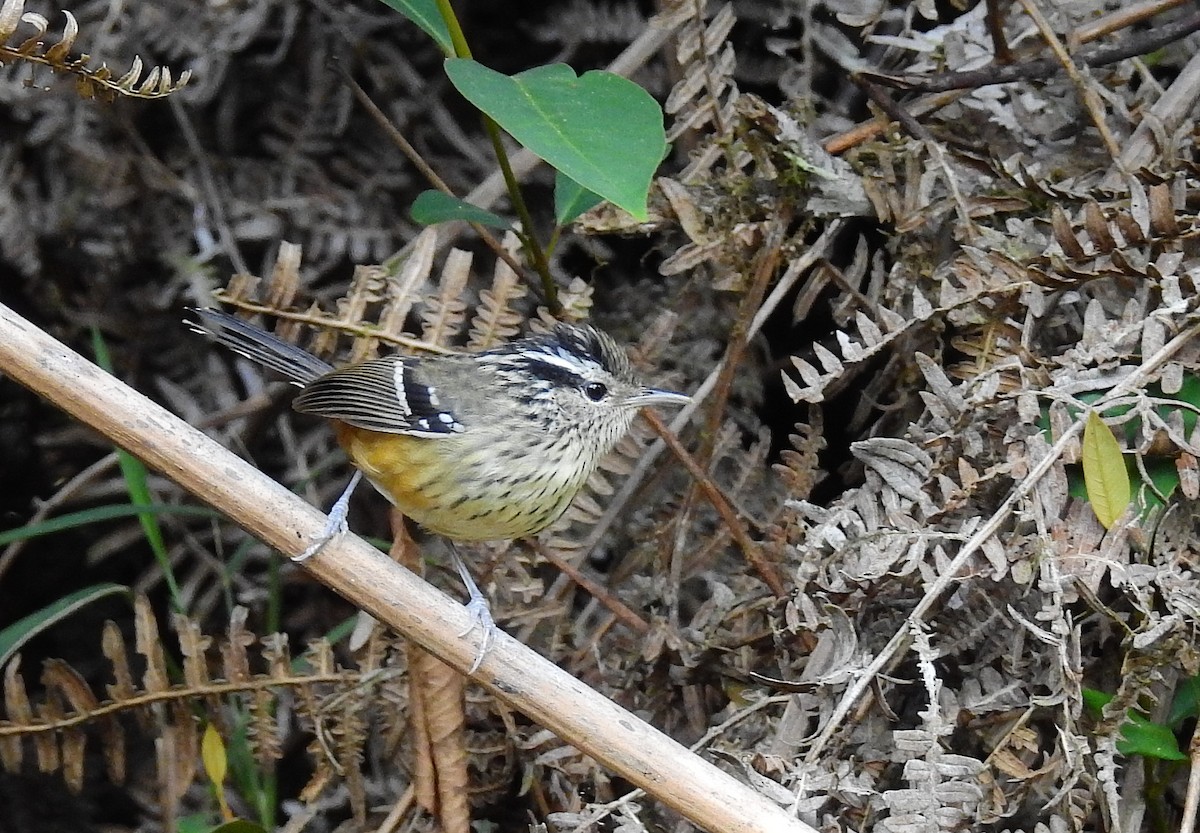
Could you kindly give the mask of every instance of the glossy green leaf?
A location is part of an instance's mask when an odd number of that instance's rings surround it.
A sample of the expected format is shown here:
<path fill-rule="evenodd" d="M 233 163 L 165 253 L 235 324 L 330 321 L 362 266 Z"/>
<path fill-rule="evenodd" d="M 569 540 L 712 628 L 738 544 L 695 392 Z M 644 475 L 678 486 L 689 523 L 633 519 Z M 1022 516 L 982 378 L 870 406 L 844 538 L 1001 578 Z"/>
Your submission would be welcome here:
<path fill-rule="evenodd" d="M 444 54 L 453 56 L 454 52 L 449 30 L 437 7 L 435 0 L 380 0 L 385 4 L 399 12 L 433 38 Z"/>
<path fill-rule="evenodd" d="M 426 190 L 417 196 L 410 209 L 410 214 L 413 220 L 424 225 L 431 225 L 442 222 L 455 221 L 475 222 L 485 226 L 500 229 L 508 229 L 512 224 L 498 215 L 437 190 Z"/>
<path fill-rule="evenodd" d="M 1173 732 L 1169 727 L 1161 724 L 1153 723 L 1143 716 L 1133 711 L 1127 711 L 1126 722 L 1122 724 L 1120 731 L 1122 738 L 1116 742 L 1116 749 L 1123 755 L 1138 755 L 1165 760 L 1187 760 L 1187 756 L 1181 752 Z M 1101 717 L 1103 708 L 1113 699 L 1113 695 L 1093 689 L 1083 688 L 1082 693 L 1084 705 L 1088 712 L 1097 719 Z"/>
<path fill-rule="evenodd" d="M 1082 446 L 1082 462 L 1088 499 L 1102 525 L 1108 530 L 1130 504 L 1131 488 L 1123 454 L 1115 436 L 1095 411 L 1090 411 L 1085 425 Z"/>
<path fill-rule="evenodd" d="M 107 583 L 90 586 L 71 593 L 0 630 L 0 666 L 2 666 L 30 640 L 67 618 L 86 605 L 111 595 L 125 595 L 132 599 L 131 589 L 123 585 Z"/>
<path fill-rule="evenodd" d="M 176 829 L 178 833 L 211 833 L 213 828 L 211 816 L 207 814 L 191 814 L 183 815 L 178 818 L 176 824 Z"/>
<path fill-rule="evenodd" d="M 602 197 L 583 187 L 560 171 L 556 171 L 554 198 L 555 206 L 555 217 L 557 225 L 564 226 L 604 200 Z"/>
<path fill-rule="evenodd" d="M 608 72 L 592 71 L 578 77 L 568 65 L 560 64 L 538 67 L 509 77 L 468 59 L 448 59 L 445 63 L 446 73 L 459 92 L 524 146 L 583 187 L 625 209 L 638 220 L 646 220 L 648 188 L 667 148 L 661 107 L 645 90 L 628 80 Z"/>
<path fill-rule="evenodd" d="M 1113 699 L 1113 695 L 1107 693 L 1096 689 L 1084 687 L 1081 691 L 1084 706 L 1091 715 L 1096 718 L 1100 718 L 1102 714 L 1102 710 L 1105 705 Z"/>
<path fill-rule="evenodd" d="M 1121 732 L 1123 739 L 1116 744 L 1117 750 L 1126 755 L 1138 755 L 1163 760 L 1181 761 L 1189 759 L 1179 748 L 1178 741 L 1169 727 L 1153 722 L 1138 714 L 1131 712 L 1127 716 L 1127 722 L 1122 725 Z"/>

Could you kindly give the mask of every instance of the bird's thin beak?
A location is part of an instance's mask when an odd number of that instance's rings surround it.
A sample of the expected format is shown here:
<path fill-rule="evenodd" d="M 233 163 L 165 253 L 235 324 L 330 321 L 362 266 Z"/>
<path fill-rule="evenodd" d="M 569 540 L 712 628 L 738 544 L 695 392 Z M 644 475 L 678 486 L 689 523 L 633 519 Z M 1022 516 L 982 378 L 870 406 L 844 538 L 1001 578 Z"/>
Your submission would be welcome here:
<path fill-rule="evenodd" d="M 624 404 L 633 407 L 641 407 L 651 405 L 686 405 L 692 401 L 691 397 L 684 394 L 652 388 L 644 388 L 626 399 Z"/>

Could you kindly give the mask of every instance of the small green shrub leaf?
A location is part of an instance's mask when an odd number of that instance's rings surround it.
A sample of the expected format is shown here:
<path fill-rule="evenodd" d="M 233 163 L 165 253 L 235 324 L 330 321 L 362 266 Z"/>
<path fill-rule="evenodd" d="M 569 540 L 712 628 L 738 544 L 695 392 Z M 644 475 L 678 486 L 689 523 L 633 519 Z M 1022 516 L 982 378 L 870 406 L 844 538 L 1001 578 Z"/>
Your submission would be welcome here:
<path fill-rule="evenodd" d="M 1097 718 L 1101 717 L 1103 707 L 1113 699 L 1113 695 L 1107 693 L 1096 689 L 1084 687 L 1081 692 L 1083 703 L 1085 707 L 1093 717 Z"/>
<path fill-rule="evenodd" d="M 585 188 L 560 171 L 556 171 L 555 188 L 554 194 L 556 223 L 560 226 L 566 225 L 596 205 L 603 201 L 602 197 Z"/>
<path fill-rule="evenodd" d="M 453 56 L 454 52 L 449 30 L 437 7 L 436 0 L 380 0 L 386 5 L 399 12 L 433 38 L 444 54 Z"/>
<path fill-rule="evenodd" d="M 1132 710 L 1126 712 L 1126 720 L 1120 728 L 1121 737 L 1116 744 L 1117 751 L 1124 755 L 1137 755 L 1164 760 L 1187 760 L 1188 756 L 1180 751 L 1178 743 L 1170 726 L 1152 722 L 1142 715 Z M 1103 708 L 1113 699 L 1113 695 L 1094 689 L 1082 688 L 1082 696 L 1085 708 L 1096 719 L 1101 718 Z"/>
<path fill-rule="evenodd" d="M 624 209 L 640 221 L 648 218 L 646 203 L 651 180 L 665 154 L 666 142 L 661 108 L 647 92 L 629 80 L 608 72 L 591 71 L 579 76 L 565 63 L 539 67 L 509 77 L 470 60 L 451 58 L 444 63 L 448 77 L 461 94 L 528 149 L 586 189 Z"/>
<path fill-rule="evenodd" d="M 1117 742 L 1116 749 L 1124 755 L 1140 755 L 1150 758 L 1177 761 L 1188 760 L 1188 756 L 1180 751 L 1178 742 L 1170 728 L 1164 725 L 1152 722 L 1140 715 L 1130 712 L 1127 716 L 1127 722 L 1122 725 L 1121 732 L 1124 739 Z"/>
<path fill-rule="evenodd" d="M 427 190 L 418 195 L 411 206 L 410 214 L 415 221 L 424 225 L 428 225 L 455 220 L 478 223 L 485 226 L 500 229 L 508 229 L 512 224 L 498 215 L 437 190 Z"/>
<path fill-rule="evenodd" d="M 1114 434 L 1095 411 L 1090 411 L 1086 422 L 1082 445 L 1082 463 L 1088 499 L 1102 525 L 1107 529 L 1120 517 L 1129 504 L 1131 497 L 1131 486 L 1123 454 Z"/>

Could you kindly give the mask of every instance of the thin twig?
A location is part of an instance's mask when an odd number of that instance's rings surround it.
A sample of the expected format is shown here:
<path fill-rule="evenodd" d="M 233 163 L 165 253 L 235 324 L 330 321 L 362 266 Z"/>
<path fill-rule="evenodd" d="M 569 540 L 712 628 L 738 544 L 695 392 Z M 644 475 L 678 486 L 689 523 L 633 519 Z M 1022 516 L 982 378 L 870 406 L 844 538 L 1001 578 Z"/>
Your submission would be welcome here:
<path fill-rule="evenodd" d="M 236 236 L 231 229 L 225 215 L 225 207 L 230 201 L 220 193 L 209 163 L 209 155 L 203 146 L 193 126 L 187 110 L 180 102 L 179 97 L 173 96 L 168 99 L 168 103 L 187 144 L 195 159 L 204 200 L 202 204 L 205 211 L 210 214 L 219 234 L 223 252 L 229 259 L 235 270 L 240 273 L 248 273 L 248 268 L 241 255 Z"/>
<path fill-rule="evenodd" d="M 916 139 L 931 144 L 935 143 L 932 134 L 904 108 L 897 102 L 883 92 L 877 84 L 873 83 L 873 77 L 868 73 L 851 73 L 851 80 L 862 88 L 870 100 L 883 110 L 891 120 L 896 122 L 911 136 Z"/>
<path fill-rule="evenodd" d="M 969 71 L 943 73 L 935 75 L 891 75 L 864 71 L 859 74 L 885 86 L 903 90 L 938 93 L 954 90 L 971 89 L 1025 80 L 1038 80 L 1051 77 L 1062 64 L 1061 58 L 1046 58 L 1005 65 L 992 64 Z M 1121 44 L 1082 49 L 1073 56 L 1072 66 L 1098 67 L 1152 52 L 1200 30 L 1200 11 L 1174 22 L 1131 35 Z"/>
<path fill-rule="evenodd" d="M 680 457 L 694 477 L 700 472 L 684 500 L 676 522 L 676 536 L 670 559 L 671 614 L 672 624 L 677 624 L 677 599 L 674 592 L 681 584 L 684 564 L 684 542 L 690 527 L 690 517 L 699 491 L 703 490 L 726 523 L 744 555 L 778 598 L 783 596 L 784 588 L 777 571 L 765 559 L 760 548 L 750 538 L 725 497 L 706 474 L 712 455 L 736 374 L 741 371 L 742 362 L 750 340 L 750 321 L 760 308 L 771 279 L 775 275 L 782 256 L 782 247 L 791 216 L 790 207 L 781 206 L 781 210 L 771 219 L 765 230 L 750 282 L 740 302 L 716 384 L 708 403 L 708 418 L 701 432 L 701 444 L 693 461 Z M 674 438 L 667 436 L 665 427 L 651 422 L 657 432 L 670 444 Z"/>
<path fill-rule="evenodd" d="M 1191 765 L 1187 784 L 1187 788 L 1182 818 L 1178 833 L 1193 833 L 1200 808 L 1200 722 L 1197 722 L 1190 740 L 1188 751 Z"/>
<path fill-rule="evenodd" d="M 451 188 L 424 159 L 416 148 L 412 146 L 383 110 L 377 106 L 369 95 L 349 74 L 339 62 L 336 68 L 355 97 L 368 113 L 401 151 L 434 188 L 452 197 L 456 197 Z M 517 274 L 527 283 L 531 283 L 524 267 L 487 228 L 476 222 L 469 222 L 470 226 L 487 246 Z"/>
<path fill-rule="evenodd" d="M 1004 10 L 1001 0 L 986 0 L 986 15 L 985 20 L 988 31 L 993 43 L 993 52 L 996 62 L 1002 64 L 1008 64 L 1012 62 L 1013 56 L 1004 33 Z"/>
<path fill-rule="evenodd" d="M 963 91 L 991 85 L 1048 77 L 1058 66 L 1051 58 L 1004 65 L 993 64 L 971 71 L 945 73 L 933 76 L 921 75 L 898 76 L 860 71 L 859 75 L 886 86 L 930 94 L 906 105 L 908 112 L 919 117 L 951 104 L 963 95 Z M 1080 50 L 1074 57 L 1079 64 L 1096 67 L 1155 51 L 1200 29 L 1200 12 L 1181 20 L 1132 35 L 1121 44 Z M 838 155 L 878 135 L 888 128 L 889 120 L 876 118 L 827 139 L 822 145 L 827 152 Z M 1077 31 L 1075 40 L 1082 45 L 1113 31 L 1102 20 Z M 1171 6 L 1182 3 L 1170 0 Z M 1126 26 L 1132 21 L 1123 17 Z"/>
<path fill-rule="evenodd" d="M 541 546 L 535 539 L 533 545 L 539 555 L 553 565 L 607 609 L 620 621 L 636 633 L 645 635 L 649 630 L 649 624 L 635 612 L 616 597 L 603 585 L 585 575 L 575 566 L 559 556 L 553 548 Z"/>
<path fill-rule="evenodd" d="M 1148 21 L 1151 17 L 1194 1 L 1192 0 L 1150 0 L 1146 2 L 1126 4 L 1091 22 L 1080 24 L 1072 34 L 1075 43 L 1080 44 L 1088 43 L 1128 27 Z"/>
<path fill-rule="evenodd" d="M 1043 38 L 1078 91 L 1081 100 L 1099 133 L 1109 155 L 1115 163 L 1120 164 L 1120 147 L 1107 122 L 1103 106 L 1093 87 L 1093 80 L 1085 77 L 1041 11 L 1033 0 L 1018 0 L 1022 7 L 1034 22 Z"/>
<path fill-rule="evenodd" d="M 674 434 L 657 415 L 647 411 L 643 416 L 689 472 L 730 531 L 745 557 L 776 596 L 781 598 L 786 595 L 786 590 L 775 566 L 763 556 L 761 548 L 751 538 L 729 501 L 704 470 L 685 449 Z"/>
<path fill-rule="evenodd" d="M 826 257 L 846 222 L 839 219 L 829 223 L 819 238 L 809 248 L 789 262 L 786 270 L 755 315 L 748 332 L 748 337 L 753 338 L 789 294 L 797 281 L 817 262 Z M 607 504 L 603 515 L 592 527 L 580 550 L 580 557 L 585 558 L 604 536 L 614 521 L 624 510 L 626 504 L 640 486 L 647 473 L 667 447 L 661 438 L 643 452 L 633 470 L 624 480 Z M 680 410 L 670 422 L 670 432 L 677 435 L 691 420 L 695 412 L 711 393 L 724 366 L 723 362 L 715 367 L 695 391 L 691 392 L 693 402 Z"/>
<path fill-rule="evenodd" d="M 838 155 L 884 132 L 893 121 L 889 118 L 876 118 L 856 126 L 845 132 L 828 138 L 822 146 L 829 154 Z M 958 88 L 925 96 L 907 104 L 906 111 L 916 117 L 923 116 L 947 106 L 968 93 Z M 860 72 L 859 76 L 883 83 L 879 74 Z"/>
<path fill-rule="evenodd" d="M 62 486 L 48 499 L 40 503 L 35 512 L 24 525 L 28 526 L 42 521 L 55 510 L 68 501 L 83 487 L 117 465 L 118 459 L 116 452 L 110 452 L 78 473 Z M 0 580 L 31 539 L 24 538 L 15 541 L 8 545 L 0 556 Z"/>

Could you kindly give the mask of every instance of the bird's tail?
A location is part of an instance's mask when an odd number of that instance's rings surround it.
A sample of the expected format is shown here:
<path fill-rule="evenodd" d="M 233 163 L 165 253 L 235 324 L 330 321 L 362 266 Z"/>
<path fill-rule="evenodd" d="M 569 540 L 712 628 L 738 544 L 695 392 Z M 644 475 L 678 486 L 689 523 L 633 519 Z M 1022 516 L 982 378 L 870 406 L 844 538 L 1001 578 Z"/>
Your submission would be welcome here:
<path fill-rule="evenodd" d="M 187 321 L 193 330 L 207 336 L 222 345 L 268 369 L 278 372 L 294 384 L 302 387 L 333 369 L 332 365 L 260 328 L 229 314 L 214 309 L 191 308 L 198 321 Z"/>

